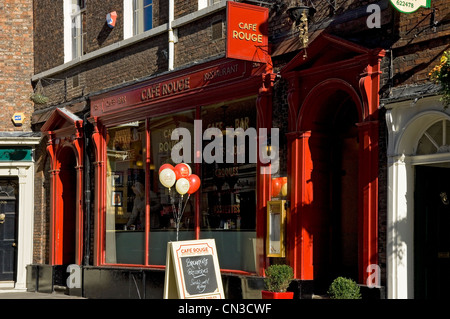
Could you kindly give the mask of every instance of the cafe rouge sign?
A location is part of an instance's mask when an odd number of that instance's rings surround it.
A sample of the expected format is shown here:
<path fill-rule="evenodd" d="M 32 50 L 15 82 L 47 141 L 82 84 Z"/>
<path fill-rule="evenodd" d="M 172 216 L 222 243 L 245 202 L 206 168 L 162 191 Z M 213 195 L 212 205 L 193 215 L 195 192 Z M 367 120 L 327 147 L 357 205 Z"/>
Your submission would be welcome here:
<path fill-rule="evenodd" d="M 171 98 L 184 93 L 194 92 L 205 87 L 237 80 L 259 73 L 263 65 L 240 60 L 229 60 L 212 66 L 191 72 L 187 72 L 179 76 L 168 77 L 154 79 L 136 86 L 102 95 L 101 95 L 91 101 L 91 114 L 94 116 L 99 116 L 125 108 L 133 107 L 155 102 L 167 98 Z"/>
<path fill-rule="evenodd" d="M 268 38 L 267 34 L 268 30 L 268 8 L 260 7 L 254 5 L 232 2 L 227 2 L 227 42 L 226 54 L 228 58 L 233 58 L 256 62 L 267 62 Z"/>

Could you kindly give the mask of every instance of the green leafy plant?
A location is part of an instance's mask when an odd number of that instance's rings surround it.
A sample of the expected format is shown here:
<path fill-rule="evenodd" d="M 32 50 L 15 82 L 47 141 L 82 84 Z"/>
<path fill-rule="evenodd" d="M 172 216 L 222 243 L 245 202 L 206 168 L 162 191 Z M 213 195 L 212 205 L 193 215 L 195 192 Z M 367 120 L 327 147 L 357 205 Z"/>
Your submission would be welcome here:
<path fill-rule="evenodd" d="M 430 71 L 429 76 L 432 82 L 436 83 L 441 85 L 441 90 L 442 96 L 441 100 L 446 108 L 450 105 L 450 51 L 445 51 L 442 56 L 438 65 L 437 65 Z"/>
<path fill-rule="evenodd" d="M 328 290 L 328 294 L 331 299 L 361 299 L 360 287 L 358 286 L 356 282 L 351 279 L 346 278 L 342 277 L 337 277 L 331 284 Z"/>
<path fill-rule="evenodd" d="M 264 280 L 265 284 L 267 290 L 271 292 L 286 292 L 287 288 L 294 277 L 293 273 L 293 269 L 288 265 L 280 265 L 276 264 L 268 267 L 265 272 L 266 276 Z"/>

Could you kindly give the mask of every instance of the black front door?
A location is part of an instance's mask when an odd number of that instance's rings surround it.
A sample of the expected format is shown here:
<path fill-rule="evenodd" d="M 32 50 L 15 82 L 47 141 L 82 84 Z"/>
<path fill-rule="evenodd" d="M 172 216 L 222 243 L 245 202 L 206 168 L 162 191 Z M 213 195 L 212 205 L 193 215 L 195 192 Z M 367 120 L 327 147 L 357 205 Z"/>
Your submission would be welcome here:
<path fill-rule="evenodd" d="M 437 299 L 450 298 L 450 252 L 450 168 L 423 166 L 416 166 L 415 204 L 414 217 L 415 225 L 414 229 L 415 251 L 415 298 Z"/>
<path fill-rule="evenodd" d="M 16 250 L 17 246 L 16 235 L 17 230 L 16 215 L 16 200 L 11 198 L 5 199 L 0 198 L 0 281 L 14 281 L 16 278 Z"/>

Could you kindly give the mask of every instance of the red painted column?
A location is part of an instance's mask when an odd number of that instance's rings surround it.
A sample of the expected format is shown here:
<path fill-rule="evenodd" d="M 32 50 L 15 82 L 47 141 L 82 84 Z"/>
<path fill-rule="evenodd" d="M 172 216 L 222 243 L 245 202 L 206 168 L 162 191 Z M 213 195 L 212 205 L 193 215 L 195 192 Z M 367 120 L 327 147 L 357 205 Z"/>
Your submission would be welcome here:
<path fill-rule="evenodd" d="M 262 164 L 258 155 L 257 172 L 256 170 L 257 181 L 256 190 L 257 194 L 256 213 L 256 249 L 257 267 L 256 271 L 260 276 L 264 276 L 264 270 L 267 265 L 266 249 L 265 245 L 267 229 L 266 230 L 267 220 L 266 216 L 267 214 L 267 203 L 271 198 L 271 168 L 270 164 Z M 270 129 L 272 126 L 272 93 L 273 83 L 277 75 L 272 73 L 269 66 L 266 73 L 262 75 L 262 83 L 256 103 L 257 113 L 257 125 L 258 133 L 261 128 L 267 128 L 267 134 L 270 134 Z M 258 152 L 261 145 L 260 134 L 257 134 L 258 138 L 257 137 Z"/>
<path fill-rule="evenodd" d="M 361 284 L 365 284 L 368 276 L 367 267 L 372 264 L 378 264 L 378 134 L 378 129 L 379 125 L 377 121 L 358 123 L 360 144 L 359 157 L 359 214 L 360 219 L 359 222 L 359 256 L 360 260 L 359 279 Z"/>
<path fill-rule="evenodd" d="M 74 225 L 75 229 L 76 239 L 76 253 L 75 260 L 76 264 L 80 265 L 82 264 L 83 248 L 84 220 L 83 215 L 84 209 L 83 205 L 84 193 L 84 150 L 83 127 L 83 122 L 78 120 L 75 124 L 76 128 L 76 133 L 75 138 L 72 142 L 75 148 L 76 152 L 76 160 L 78 164 L 76 168 L 76 175 L 77 185 L 76 200 L 77 204 L 76 215 L 76 225 Z"/>
<path fill-rule="evenodd" d="M 287 134 L 288 140 L 288 147 L 290 151 L 288 169 L 288 177 L 290 201 L 290 210 L 287 219 L 287 246 L 288 252 L 287 256 L 289 264 L 293 267 L 296 279 L 307 280 L 314 280 L 313 249 L 312 220 L 314 211 L 312 206 L 313 198 L 313 186 L 311 182 L 312 164 L 311 153 L 309 147 L 309 140 L 312 132 L 294 133 Z"/>
<path fill-rule="evenodd" d="M 101 265 L 104 259 L 104 247 L 103 236 L 105 223 L 104 222 L 106 208 L 105 207 L 104 185 L 105 171 L 104 158 L 107 154 L 103 154 L 103 148 L 104 140 L 99 123 L 97 122 L 97 118 L 94 118 L 94 131 L 92 135 L 92 139 L 96 150 L 95 155 L 94 169 L 95 169 L 94 175 L 95 181 L 95 217 L 94 223 L 95 227 L 94 232 L 94 265 L 96 266 Z"/>

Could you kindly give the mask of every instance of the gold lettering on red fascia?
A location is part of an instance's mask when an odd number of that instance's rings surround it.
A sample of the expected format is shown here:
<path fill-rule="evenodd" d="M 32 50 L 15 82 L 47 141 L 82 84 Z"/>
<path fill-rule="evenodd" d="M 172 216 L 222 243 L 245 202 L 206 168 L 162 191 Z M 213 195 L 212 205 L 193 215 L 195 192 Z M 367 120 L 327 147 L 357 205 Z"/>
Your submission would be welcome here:
<path fill-rule="evenodd" d="M 239 30 L 233 30 L 232 35 L 233 39 L 237 39 L 247 41 L 258 43 L 262 43 L 263 41 L 263 35 L 259 33 L 255 33 L 258 32 L 258 25 L 255 23 L 253 23 L 239 22 L 238 26 Z"/>
<path fill-rule="evenodd" d="M 190 89 L 190 77 L 186 77 L 184 78 L 175 80 L 163 83 L 158 83 L 143 89 L 141 92 L 141 101 L 145 101 L 161 97 L 166 96 L 172 95 L 180 92 L 185 91 Z"/>
<path fill-rule="evenodd" d="M 238 71 L 238 64 L 235 64 L 231 65 L 206 72 L 205 72 L 203 77 L 204 81 L 208 81 L 237 73 Z"/>

